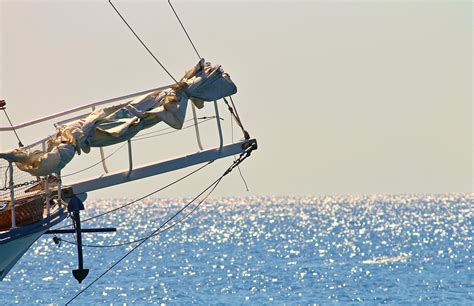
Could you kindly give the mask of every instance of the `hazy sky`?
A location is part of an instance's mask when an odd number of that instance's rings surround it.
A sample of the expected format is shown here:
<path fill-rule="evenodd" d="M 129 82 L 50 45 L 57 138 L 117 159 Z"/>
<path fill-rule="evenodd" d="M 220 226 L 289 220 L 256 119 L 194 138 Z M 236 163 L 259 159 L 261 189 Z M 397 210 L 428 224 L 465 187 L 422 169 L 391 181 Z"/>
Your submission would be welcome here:
<path fill-rule="evenodd" d="M 472 68 L 472 3 L 468 1 L 262 1 L 174 1 L 176 7 L 202 55 L 210 62 L 222 64 L 239 88 L 236 100 L 243 122 L 252 135 L 258 139 L 260 148 L 241 168 L 252 190 L 247 194 L 236 172 L 218 188 L 217 195 L 246 195 L 411 193 L 472 192 Z M 0 96 L 7 100 L 10 117 L 17 123 L 91 102 L 169 84 L 169 78 L 139 44 L 105 1 L 0 1 L 1 37 Z M 196 64 L 197 58 L 165 1 L 117 1 L 116 4 L 143 39 L 176 77 L 181 77 L 186 69 Z M 195 152 L 197 148 L 190 128 L 183 133 L 141 144 L 137 142 L 134 150 L 135 164 Z M 187 172 L 183 171 L 90 194 L 98 197 L 136 196 L 144 194 Z M 200 190 L 225 169 L 230 160 L 226 159 L 178 187 L 164 192 L 164 196 L 190 195 Z M 51 122 L 34 129 L 18 130 L 24 142 L 29 143 L 54 131 Z M 67 173 L 93 163 L 99 158 L 97 152 L 79 157 L 62 172 Z M 208 148 L 218 144 L 214 121 L 204 125 L 204 144 Z M 127 167 L 124 151 L 116 154 L 109 162 L 112 171 Z M 13 148 L 16 143 L 11 133 L 1 133 L 1 150 Z M 101 172 L 97 167 L 90 172 L 78 175 L 76 179 Z M 230 132 L 229 116 L 225 114 L 224 127 Z M 199 113 L 212 114 L 212 104 Z M 1 113 L 1 126 L 8 125 Z M 106 155 L 115 149 L 106 148 Z"/>

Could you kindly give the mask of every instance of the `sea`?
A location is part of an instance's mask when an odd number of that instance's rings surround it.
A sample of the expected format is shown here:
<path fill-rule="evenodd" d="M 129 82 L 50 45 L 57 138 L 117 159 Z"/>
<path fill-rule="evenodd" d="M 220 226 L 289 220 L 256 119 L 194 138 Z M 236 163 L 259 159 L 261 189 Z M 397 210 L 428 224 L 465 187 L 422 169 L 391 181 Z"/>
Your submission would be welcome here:
<path fill-rule="evenodd" d="M 44 236 L 34 244 L 0 285 L 0 305 L 51 305 L 91 305 L 208 304 L 330 304 L 334 303 L 363 304 L 415 304 L 474 305 L 474 255 L 473 230 L 474 194 L 442 194 L 437 195 L 283 196 L 209 198 L 198 207 L 192 204 L 163 228 L 159 235 L 143 240 L 189 202 L 186 198 L 149 199 L 134 203 L 125 208 L 83 223 L 83 228 L 104 227 L 118 227 L 115 234 L 84 234 L 84 267 L 91 271 L 81 285 L 73 278 L 71 270 L 77 269 L 77 248 L 73 234 L 60 235 L 62 242 L 56 246 L 52 236 Z M 107 211 L 127 203 L 128 199 L 87 200 L 84 219 Z M 134 240 L 144 241 L 141 245 L 127 243 Z M 119 262 L 132 248 L 136 249 Z M 70 224 L 70 218 L 61 224 Z"/>

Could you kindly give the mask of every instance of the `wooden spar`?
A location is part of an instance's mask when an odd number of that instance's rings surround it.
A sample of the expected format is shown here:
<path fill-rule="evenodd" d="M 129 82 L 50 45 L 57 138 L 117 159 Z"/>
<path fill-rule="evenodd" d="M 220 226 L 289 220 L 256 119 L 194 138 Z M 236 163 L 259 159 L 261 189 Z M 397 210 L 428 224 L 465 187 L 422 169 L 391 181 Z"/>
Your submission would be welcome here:
<path fill-rule="evenodd" d="M 230 156 L 239 154 L 243 152 L 250 146 L 257 146 L 256 139 L 253 139 L 226 145 L 221 148 L 215 148 L 176 158 L 139 167 L 131 170 L 128 169 L 114 173 L 107 174 L 99 177 L 66 185 L 70 188 L 73 194 L 79 194 L 137 180 L 156 175 L 188 167 L 202 163 L 223 158 Z"/>

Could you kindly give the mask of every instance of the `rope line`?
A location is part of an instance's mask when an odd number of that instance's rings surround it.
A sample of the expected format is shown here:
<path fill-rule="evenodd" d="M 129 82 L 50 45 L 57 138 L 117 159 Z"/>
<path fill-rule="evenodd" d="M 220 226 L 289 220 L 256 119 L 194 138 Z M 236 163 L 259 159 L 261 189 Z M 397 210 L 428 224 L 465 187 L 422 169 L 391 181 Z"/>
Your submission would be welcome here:
<path fill-rule="evenodd" d="M 161 225 L 147 237 L 146 237 L 140 242 L 130 250 L 111 266 L 108 268 L 88 285 L 83 289 L 78 292 L 75 296 L 68 301 L 65 305 L 68 305 L 73 301 L 81 294 L 84 292 L 109 272 L 116 266 L 120 263 L 132 253 L 148 240 L 155 235 L 170 221 L 182 211 L 183 210 L 179 210 L 175 215 L 170 218 L 164 223 Z M 207 189 L 202 192 L 191 201 L 193 201 L 201 195 L 206 191 L 207 191 L 209 187 Z"/>
<path fill-rule="evenodd" d="M 21 141 L 18 135 L 16 130 L 13 125 L 6 111 L 5 107 L 0 107 L 4 112 L 7 119 L 16 137 L 18 141 L 19 148 L 24 147 L 24 146 Z M 4 102 L 3 99 L 2 101 Z"/>
<path fill-rule="evenodd" d="M 188 208 L 194 201 L 204 193 L 210 189 L 207 195 L 202 199 L 184 216 L 167 227 L 164 228 L 160 225 L 161 230 L 148 235 L 144 237 L 122 243 L 107 245 L 105 245 L 77 244 L 79 243 L 60 238 L 60 241 L 68 244 L 77 245 L 84 247 L 97 248 L 109 248 L 120 247 L 138 243 L 142 241 L 159 235 L 177 225 L 182 222 L 190 216 L 212 193 L 217 187 L 223 178 L 221 177 L 212 183 L 202 192 L 196 197 L 191 200 L 176 213 L 171 217 L 166 220 L 164 226 L 175 218 L 182 212 Z"/>
<path fill-rule="evenodd" d="M 65 177 L 68 177 L 76 174 L 81 173 L 94 167 L 98 165 L 109 158 L 115 154 L 126 145 L 128 144 L 126 143 L 123 144 L 111 153 L 102 159 L 95 163 L 83 169 L 64 175 L 62 175 L 63 179 Z"/>
<path fill-rule="evenodd" d="M 234 112 L 235 110 L 235 116 L 236 114 L 237 121 L 239 125 L 242 129 L 245 137 L 245 139 L 249 139 L 250 137 L 249 133 L 247 132 L 243 126 L 241 119 L 238 113 L 238 111 L 234 103 L 232 96 L 229 96 L 230 99 L 233 107 Z"/>
<path fill-rule="evenodd" d="M 155 60 L 162 68 L 171 78 L 177 85 L 181 87 L 179 83 L 173 76 L 164 66 L 156 57 L 152 52 L 141 39 L 133 29 L 128 23 L 112 2 L 112 0 L 109 0 L 108 2 L 126 25 L 142 45 Z"/>
<path fill-rule="evenodd" d="M 234 103 L 233 100 L 232 96 L 229 96 L 230 99 L 234 110 L 235 110 L 236 115 L 239 119 L 239 122 L 241 122 L 240 117 L 238 113 L 237 108 L 236 108 Z"/>
<path fill-rule="evenodd" d="M 238 158 L 234 158 L 233 162 L 224 173 L 190 201 L 160 225 L 148 235 L 142 238 L 127 242 L 113 245 L 102 246 L 96 245 L 86 245 L 82 244 L 79 246 L 100 247 L 114 247 L 130 245 L 136 243 L 138 244 L 134 246 L 84 288 L 75 294 L 65 305 L 68 305 L 97 282 L 104 276 L 113 269 L 148 240 L 172 228 L 181 223 L 194 213 L 197 209 L 212 193 L 217 187 L 225 176 L 229 174 L 233 169 L 237 167 L 246 186 L 247 186 L 239 167 L 242 162 L 249 156 L 255 148 L 252 144 L 243 151 Z M 195 170 L 165 186 L 154 191 L 140 198 L 121 206 L 84 220 L 86 222 L 95 219 L 131 205 L 164 189 L 169 187 L 199 171 L 213 162 L 213 160 Z M 172 79 L 178 86 L 182 87 L 178 82 L 156 57 L 140 38 L 113 4 L 112 0 L 108 0 L 110 4 L 122 20 L 143 46 L 155 60 Z M 233 108 L 229 104 L 224 98 L 229 110 L 242 130 L 244 134 L 245 139 L 250 139 L 249 133 L 245 130 L 238 115 L 237 110 L 234 112 L 235 106 L 230 96 Z M 170 0 L 167 1 L 180 24 L 182 28 L 198 57 L 201 61 L 201 57 L 187 31 L 172 4 Z M 184 216 L 173 222 L 181 214 L 206 192 L 208 193 L 188 212 Z M 139 140 L 163 135 L 175 132 L 174 131 L 163 133 L 158 133 L 161 131 L 157 131 L 147 134 L 152 136 L 143 136 L 134 140 Z M 64 242 L 77 245 L 77 239 L 75 242 L 60 239 Z M 203 122 L 210 120 L 206 118 Z M 193 126 L 193 125 L 185 127 L 186 128 Z"/>
<path fill-rule="evenodd" d="M 114 264 L 108 268 L 88 285 L 80 291 L 65 304 L 68 305 L 73 301 L 80 295 L 94 284 L 106 274 L 109 272 L 143 244 L 148 240 L 153 237 L 160 234 L 160 230 L 161 230 L 170 222 L 175 218 L 198 198 L 211 188 L 209 193 L 197 204 L 197 206 L 201 205 L 209 196 L 215 189 L 222 179 L 222 176 L 205 189 L 179 210 L 175 214 L 169 218 L 156 229 L 149 235 L 141 240 L 140 242 L 118 260 Z M 163 232 L 170 229 L 178 224 L 190 215 L 190 213 L 178 221 L 169 226 L 162 231 Z M 191 213 L 195 211 L 194 208 Z"/>
<path fill-rule="evenodd" d="M 210 118 L 208 118 L 196 124 L 189 125 L 184 127 L 179 130 L 174 130 L 167 132 L 157 134 L 159 131 L 151 132 L 142 136 L 133 139 L 133 141 L 137 141 L 152 138 L 162 136 L 179 132 L 183 130 L 188 129 L 192 127 L 208 121 L 212 119 Z M 144 136 L 146 135 L 150 135 L 152 136 Z M 154 134 L 155 134 L 157 135 L 152 135 Z"/>
<path fill-rule="evenodd" d="M 171 0 L 168 0 L 168 3 L 176 17 L 180 24 L 183 30 L 192 46 L 197 55 L 199 60 L 201 60 L 202 57 L 201 57 L 187 31 L 173 6 L 171 2 Z"/>
<path fill-rule="evenodd" d="M 230 173 L 234 168 L 249 156 L 253 148 L 250 148 L 249 150 L 242 153 L 239 159 L 232 164 L 219 178 L 212 183 L 173 215 L 169 218 L 156 229 L 149 235 L 141 240 L 141 241 L 124 255 L 117 261 L 108 268 L 88 285 L 83 289 L 81 290 L 65 304 L 68 305 L 100 279 L 106 274 L 110 271 L 132 253 L 148 240 L 153 237 L 159 234 L 160 230 L 161 230 L 170 222 L 175 218 L 197 199 L 210 189 L 210 191 L 197 205 L 191 212 L 186 215 L 181 219 L 165 229 L 167 230 L 173 227 L 178 224 L 186 218 L 195 211 L 198 206 L 202 204 L 202 203 L 215 189 L 221 181 L 223 177 Z"/>
<path fill-rule="evenodd" d="M 179 130 L 176 130 L 171 127 L 164 128 L 159 130 L 147 133 L 142 134 L 139 136 L 131 140 L 134 141 L 141 140 L 165 135 L 178 132 L 196 125 L 196 124 L 191 124 L 193 125 L 187 126 Z M 115 154 L 127 144 L 126 142 L 119 147 L 111 153 L 102 159 L 101 159 L 97 162 L 83 169 L 79 170 L 75 172 L 64 175 L 62 175 L 63 178 L 66 177 L 81 173 L 90 169 L 98 165 L 111 157 Z M 206 117 L 196 118 L 199 120 L 203 120 L 199 122 L 197 124 L 198 125 L 210 120 L 211 119 L 216 117 L 214 116 L 210 116 L 212 117 Z M 162 131 L 171 130 L 169 129 L 173 129 L 173 131 L 165 133 L 163 133 L 151 136 L 143 137 L 143 136 L 155 134 Z M 194 119 L 189 119 L 183 122 L 188 122 Z"/>
<path fill-rule="evenodd" d="M 232 108 L 229 103 L 225 97 L 223 99 L 228 108 L 229 111 L 242 131 L 246 140 L 250 139 L 250 136 L 243 126 L 234 104 L 231 96 L 228 97 L 232 100 L 231 101 L 233 106 Z M 235 112 L 234 110 L 235 108 Z"/>
<path fill-rule="evenodd" d="M 143 196 L 139 198 L 125 204 L 110 210 L 100 214 L 81 220 L 82 223 L 90 221 L 111 213 L 129 206 L 138 202 L 146 198 L 174 185 L 192 175 L 196 173 L 206 167 L 213 162 L 215 161 L 213 160 L 211 161 L 210 161 L 204 165 L 194 170 L 174 181 L 162 187 Z M 69 227 L 73 225 L 74 224 L 69 224 L 55 229 L 61 229 Z"/>
<path fill-rule="evenodd" d="M 202 117 L 196 118 L 198 120 L 202 120 L 196 124 L 193 123 L 192 125 L 188 126 L 185 127 L 181 129 L 182 130 L 193 126 L 198 125 L 207 121 L 210 119 L 214 119 L 217 117 L 215 116 L 206 116 Z M 180 131 L 180 130 L 177 130 L 171 127 L 167 127 L 158 130 L 146 133 L 141 134 L 137 137 L 141 137 L 149 135 L 158 133 L 159 132 L 166 131 L 172 129 L 177 132 Z M 184 121 L 184 123 L 194 120 L 194 118 L 192 118 Z M 224 120 L 223 118 L 219 118 L 220 120 Z"/>
<path fill-rule="evenodd" d="M 240 166 L 236 167 L 238 168 L 239 174 L 243 182 L 247 192 L 249 192 L 249 188 L 245 178 L 244 177 L 242 172 Z M 231 115 L 231 140 L 233 144 L 234 142 L 234 129 L 233 125 L 234 119 Z M 234 160 L 236 160 L 236 158 L 234 155 Z"/>

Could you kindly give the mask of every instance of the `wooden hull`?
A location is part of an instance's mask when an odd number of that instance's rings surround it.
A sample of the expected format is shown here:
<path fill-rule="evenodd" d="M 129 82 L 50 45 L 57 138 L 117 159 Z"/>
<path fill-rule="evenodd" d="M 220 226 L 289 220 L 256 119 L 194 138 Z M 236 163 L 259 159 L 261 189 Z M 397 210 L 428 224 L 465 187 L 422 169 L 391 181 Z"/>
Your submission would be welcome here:
<path fill-rule="evenodd" d="M 39 221 L 43 218 L 43 214 L 45 198 L 41 194 L 36 196 L 19 199 L 15 201 L 15 212 L 16 226 L 23 226 L 34 223 Z M 10 229 L 12 225 L 12 219 L 11 217 L 12 213 L 11 208 L 9 203 L 8 207 L 0 212 L 0 231 L 5 231 Z"/>

